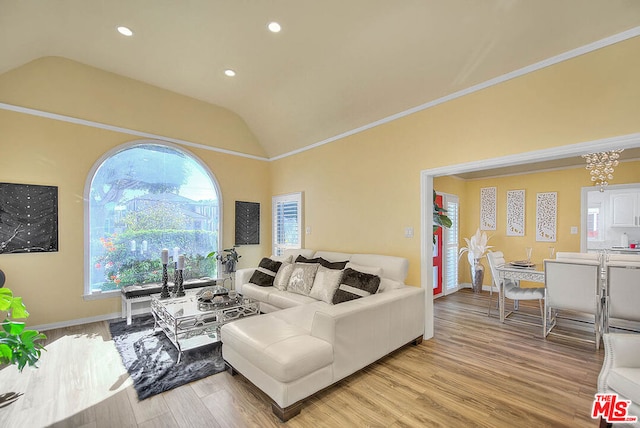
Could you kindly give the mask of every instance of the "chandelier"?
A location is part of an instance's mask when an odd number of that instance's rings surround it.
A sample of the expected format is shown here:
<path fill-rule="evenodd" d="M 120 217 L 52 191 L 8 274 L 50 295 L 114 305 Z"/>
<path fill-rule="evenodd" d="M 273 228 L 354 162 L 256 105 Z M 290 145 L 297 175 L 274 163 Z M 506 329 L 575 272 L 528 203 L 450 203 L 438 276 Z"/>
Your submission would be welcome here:
<path fill-rule="evenodd" d="M 600 191 L 604 192 L 604 187 L 608 185 L 608 180 L 612 180 L 614 169 L 619 163 L 620 153 L 625 149 L 618 149 L 609 151 L 587 154 L 581 156 L 587 161 L 586 169 L 590 171 L 591 180 L 596 186 L 600 185 Z"/>

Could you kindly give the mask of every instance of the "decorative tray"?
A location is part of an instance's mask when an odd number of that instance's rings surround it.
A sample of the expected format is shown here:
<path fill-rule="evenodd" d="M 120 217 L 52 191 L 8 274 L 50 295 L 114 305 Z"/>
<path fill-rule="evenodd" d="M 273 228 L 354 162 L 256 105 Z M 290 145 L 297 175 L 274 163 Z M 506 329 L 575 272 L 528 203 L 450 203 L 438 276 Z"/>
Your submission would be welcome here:
<path fill-rule="evenodd" d="M 211 299 L 204 299 L 201 297 L 198 298 L 197 306 L 198 310 L 205 311 L 215 309 L 221 309 L 226 307 L 235 306 L 242 302 L 242 297 L 238 296 L 232 298 L 227 295 L 219 295 Z"/>
<path fill-rule="evenodd" d="M 535 264 L 525 260 L 520 260 L 522 261 L 513 261 L 508 264 L 514 267 L 526 268 L 530 268 L 535 267 Z"/>

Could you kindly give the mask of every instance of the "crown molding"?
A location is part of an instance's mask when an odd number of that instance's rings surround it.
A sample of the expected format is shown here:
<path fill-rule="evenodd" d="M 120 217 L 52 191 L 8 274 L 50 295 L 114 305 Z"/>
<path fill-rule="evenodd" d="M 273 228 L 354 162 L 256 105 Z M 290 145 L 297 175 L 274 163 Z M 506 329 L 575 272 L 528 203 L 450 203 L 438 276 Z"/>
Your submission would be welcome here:
<path fill-rule="evenodd" d="M 294 155 L 347 137 L 395 120 L 438 105 L 473 93 L 507 81 L 568 60 L 587 53 L 636 37 L 640 35 L 640 26 L 631 29 L 586 45 L 560 54 L 508 73 L 426 103 L 381 119 L 371 123 L 290 152 L 270 158 L 273 161 Z"/>
<path fill-rule="evenodd" d="M 70 123 L 126 134 L 149 139 L 165 141 L 170 142 L 184 146 L 194 147 L 200 149 L 263 161 L 268 161 L 268 158 L 243 153 L 205 145 L 184 140 L 130 129 L 126 128 L 102 123 L 44 111 L 5 103 L 0 103 L 0 110 L 6 110 L 50 119 Z"/>
<path fill-rule="evenodd" d="M 606 151 L 604 150 L 634 148 L 640 146 L 640 133 L 630 134 L 597 140 L 533 151 L 514 154 L 490 159 L 485 159 L 464 163 L 433 168 L 420 172 L 424 175 L 437 176 L 444 176 L 453 175 L 487 169 L 499 168 L 524 164 L 535 162 L 541 162 L 569 157 L 578 156 L 588 153 Z"/>
<path fill-rule="evenodd" d="M 298 154 L 319 147 L 415 113 L 470 94 L 527 74 L 599 49 L 636 37 L 640 35 L 640 25 L 631 29 L 541 61 L 445 96 L 348 131 L 307 146 L 279 155 L 267 158 L 205 145 L 188 141 L 97 122 L 4 103 L 0 103 L 0 110 L 6 110 L 71 123 L 152 139 L 166 141 L 181 145 L 262 161 L 274 161 Z"/>

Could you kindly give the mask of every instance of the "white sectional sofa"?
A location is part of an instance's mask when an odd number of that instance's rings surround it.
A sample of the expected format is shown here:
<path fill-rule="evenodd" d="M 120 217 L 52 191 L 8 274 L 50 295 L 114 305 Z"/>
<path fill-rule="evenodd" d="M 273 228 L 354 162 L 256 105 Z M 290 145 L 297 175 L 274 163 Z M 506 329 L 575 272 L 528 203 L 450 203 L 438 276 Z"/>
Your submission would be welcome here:
<path fill-rule="evenodd" d="M 372 363 L 408 343 L 419 344 L 422 340 L 425 323 L 425 297 L 423 289 L 404 285 L 409 263 L 403 258 L 379 255 L 351 254 L 304 250 L 298 250 L 306 258 L 320 257 L 331 262 L 348 261 L 347 268 L 364 271 L 379 272 L 380 286 L 375 294 L 336 304 L 269 286 L 263 287 L 247 282 L 256 269 L 238 271 L 236 277 L 237 290 L 244 295 L 260 301 L 263 314 L 230 323 L 222 327 L 222 354 L 232 373 L 239 372 L 271 398 L 273 411 L 283 422 L 299 413 L 304 399 Z M 290 254 L 294 259 L 299 254 Z"/>

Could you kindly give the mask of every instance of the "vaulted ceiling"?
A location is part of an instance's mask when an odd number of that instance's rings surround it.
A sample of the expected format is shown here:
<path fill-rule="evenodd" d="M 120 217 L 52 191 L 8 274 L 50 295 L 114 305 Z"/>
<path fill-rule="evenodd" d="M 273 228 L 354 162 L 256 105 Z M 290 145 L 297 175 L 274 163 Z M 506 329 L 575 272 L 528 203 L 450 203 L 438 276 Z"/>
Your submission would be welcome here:
<path fill-rule="evenodd" d="M 60 56 L 231 109 L 244 119 L 270 157 L 275 157 L 334 137 L 515 70 L 633 28 L 640 26 L 640 0 L 375 0 L 133 0 L 0 0 L 0 74 L 43 56 Z M 115 30 L 120 24 L 134 31 L 133 37 L 124 37 Z M 266 25 L 274 20 L 283 27 L 279 33 L 270 32 Z M 235 78 L 224 75 L 225 69 L 234 69 Z"/>

